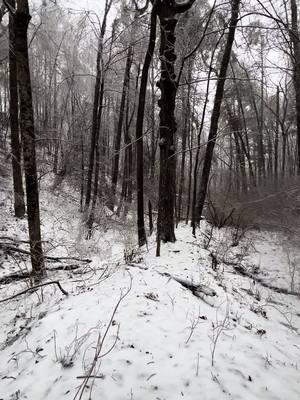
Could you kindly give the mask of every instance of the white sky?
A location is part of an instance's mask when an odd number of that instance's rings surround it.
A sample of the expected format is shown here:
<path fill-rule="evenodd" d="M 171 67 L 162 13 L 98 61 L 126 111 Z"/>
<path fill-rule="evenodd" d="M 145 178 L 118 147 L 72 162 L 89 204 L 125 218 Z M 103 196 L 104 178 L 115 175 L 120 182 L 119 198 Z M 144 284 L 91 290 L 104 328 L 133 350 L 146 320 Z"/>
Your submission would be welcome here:
<path fill-rule="evenodd" d="M 98 13 L 102 11 L 104 9 L 105 1 L 106 0 L 67 0 L 63 2 L 64 7 L 68 7 L 73 8 L 87 10 L 92 10 Z"/>

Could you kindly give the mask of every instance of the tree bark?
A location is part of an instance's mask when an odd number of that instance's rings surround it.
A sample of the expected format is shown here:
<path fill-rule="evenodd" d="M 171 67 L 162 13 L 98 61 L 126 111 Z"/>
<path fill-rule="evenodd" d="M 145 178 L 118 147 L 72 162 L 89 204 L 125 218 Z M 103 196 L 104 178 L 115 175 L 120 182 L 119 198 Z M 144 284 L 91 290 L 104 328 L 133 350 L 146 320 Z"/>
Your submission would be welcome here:
<path fill-rule="evenodd" d="M 277 86 L 276 97 L 276 121 L 275 132 L 274 151 L 274 171 L 275 185 L 279 184 L 278 183 L 278 159 L 279 131 L 279 123 L 280 103 L 280 97 L 279 86 Z"/>
<path fill-rule="evenodd" d="M 183 98 L 182 100 L 183 114 L 183 121 L 184 119 L 182 134 L 182 146 L 181 163 L 180 170 L 179 191 L 178 197 L 177 218 L 177 226 L 179 222 L 180 224 L 182 209 L 182 202 L 184 182 L 185 173 L 186 155 L 187 133 L 190 123 L 190 105 L 191 83 L 190 85 L 191 79 L 191 65 L 189 62 L 188 76 L 187 81 L 188 79 L 188 87 L 186 97 L 183 90 L 182 94 Z"/>
<path fill-rule="evenodd" d="M 190 0 L 177 4 L 175 0 L 165 1 L 158 3 L 158 14 L 160 22 L 160 32 L 161 40 L 160 47 L 161 77 L 157 84 L 161 92 L 161 97 L 158 104 L 160 108 L 160 122 L 159 131 L 160 137 L 159 141 L 160 153 L 160 171 L 159 184 L 158 217 L 157 227 L 158 231 L 157 237 L 158 241 L 173 242 L 176 240 L 174 229 L 174 213 L 176 190 L 176 169 L 175 146 L 174 137 L 177 129 L 175 117 L 175 104 L 177 88 L 176 76 L 174 66 L 176 58 L 175 49 L 175 40 L 176 42 L 175 30 L 177 23 L 176 14 L 185 12 L 191 7 L 195 0 Z"/>
<path fill-rule="evenodd" d="M 176 165 L 174 137 L 177 128 L 175 117 L 175 103 L 177 90 L 176 77 L 174 69 L 174 64 L 176 59 L 175 50 L 175 30 L 177 22 L 174 8 L 166 2 L 161 3 L 159 13 L 161 37 L 160 51 L 161 69 L 161 77 L 157 85 L 161 91 L 161 97 L 159 101 L 160 113 L 160 124 L 159 129 L 160 137 L 159 141 L 160 153 L 159 203 L 158 212 L 158 237 L 165 242 L 172 242 L 176 241 L 174 229 L 174 212 L 176 189 Z"/>
<path fill-rule="evenodd" d="M 136 126 L 136 168 L 137 190 L 137 216 L 138 238 L 139 246 L 143 246 L 146 242 L 146 234 L 144 222 L 144 168 L 143 145 L 143 127 L 145 103 L 149 69 L 155 48 L 156 36 L 156 24 L 157 14 L 156 5 L 157 1 L 156 0 L 152 7 L 151 15 L 149 40 L 147 52 L 146 53 L 142 71 L 140 88 L 138 104 Z"/>
<path fill-rule="evenodd" d="M 292 60 L 294 68 L 294 84 L 296 96 L 296 109 L 297 131 L 297 174 L 300 175 L 300 37 L 298 27 L 298 8 L 296 0 L 291 0 L 291 25 L 290 36 L 293 46 L 293 55 Z"/>
<path fill-rule="evenodd" d="M 109 206 L 112 211 L 114 209 L 115 201 L 119 172 L 119 166 L 120 152 L 122 131 L 125 111 L 126 99 L 128 88 L 130 76 L 130 71 L 132 63 L 133 47 L 132 43 L 130 43 L 127 53 L 126 63 L 124 75 L 122 92 L 120 106 L 117 128 L 115 139 L 114 149 L 114 153 L 112 171 L 112 193 L 111 200 Z"/>
<path fill-rule="evenodd" d="M 22 179 L 21 156 L 21 149 L 19 127 L 18 100 L 17 66 L 15 51 L 15 25 L 14 18 L 10 13 L 9 18 L 9 78 L 10 100 L 10 118 L 11 140 L 12 167 L 13 173 L 14 201 L 14 208 L 15 216 L 19 218 L 24 217 L 25 213 L 24 191 Z M 8 0 L 11 7 L 15 8 L 15 0 Z"/>
<path fill-rule="evenodd" d="M 23 143 L 23 152 L 26 186 L 27 208 L 31 257 L 32 267 L 32 271 L 35 276 L 41 276 L 45 274 L 44 258 L 42 249 L 40 224 L 39 198 L 36 159 L 34 121 L 33 113 L 31 85 L 28 52 L 27 31 L 29 22 L 31 18 L 27 0 L 18 0 L 18 6 L 14 15 L 15 23 L 15 38 L 17 65 L 17 71 L 19 88 L 20 104 L 20 124 Z"/>
<path fill-rule="evenodd" d="M 225 47 L 221 62 L 220 71 L 217 82 L 217 86 L 212 114 L 207 146 L 201 180 L 199 189 L 198 200 L 196 210 L 196 221 L 200 221 L 206 196 L 210 173 L 214 148 L 217 137 L 220 112 L 224 92 L 224 88 L 227 72 L 228 65 L 230 61 L 231 52 L 235 34 L 238 19 L 240 0 L 232 0 L 231 17 L 229 25 L 229 30 Z"/>
<path fill-rule="evenodd" d="M 89 208 L 91 199 L 92 189 L 92 182 L 94 166 L 95 156 L 95 150 L 99 135 L 99 126 L 98 122 L 99 116 L 98 114 L 99 110 L 99 105 L 100 91 L 102 76 L 103 71 L 102 70 L 103 42 L 106 29 L 107 16 L 110 10 L 112 4 L 112 0 L 105 0 L 105 9 L 101 27 L 100 38 L 99 36 L 96 64 L 96 80 L 94 90 L 94 99 L 93 106 L 92 125 L 91 140 L 90 149 L 88 170 L 87 177 L 86 198 L 85 205 L 85 212 L 87 212 Z"/>

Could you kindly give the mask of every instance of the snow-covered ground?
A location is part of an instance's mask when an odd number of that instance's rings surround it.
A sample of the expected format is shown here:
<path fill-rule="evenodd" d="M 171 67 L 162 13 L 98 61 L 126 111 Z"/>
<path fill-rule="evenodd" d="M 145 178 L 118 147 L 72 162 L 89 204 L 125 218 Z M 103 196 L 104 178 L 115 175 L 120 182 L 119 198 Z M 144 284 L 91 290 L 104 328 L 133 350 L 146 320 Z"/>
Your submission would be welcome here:
<path fill-rule="evenodd" d="M 61 400 L 85 399 L 118 400 L 234 399 L 253 400 L 261 399 L 296 400 L 300 399 L 300 298 L 294 295 L 280 294 L 237 272 L 231 264 L 241 264 L 272 285 L 299 292 L 299 251 L 296 245 L 286 244 L 286 238 L 281 234 L 262 232 L 249 232 L 238 246 L 232 247 L 232 230 L 216 230 L 207 250 L 203 249 L 207 241 L 201 233 L 194 239 L 188 226 L 181 225 L 176 232 L 177 242 L 173 244 L 162 244 L 161 257 L 155 257 L 154 237 L 149 239 L 148 248 L 140 252 L 136 251 L 134 226 L 118 224 L 105 218 L 91 240 L 86 241 L 80 218 L 77 194 L 72 190 L 49 191 L 49 181 L 41 186 L 41 207 L 43 238 L 47 255 L 89 258 L 93 261 L 89 264 L 77 262 L 81 267 L 72 271 L 48 271 L 48 280 L 58 280 L 69 295 L 65 297 L 55 284 L 0 304 L 0 399 Z M 26 221 L 16 221 L 12 216 L 11 188 L 6 177 L 1 179 L 0 203 L 1 209 L 0 242 L 9 242 L 9 238 L 27 240 Z M 0 250 L 0 277 L 29 267 L 28 258 L 14 253 L 8 254 Z M 204 285 L 215 291 L 216 296 L 203 295 L 199 298 L 172 277 Z M 0 300 L 29 287 L 28 282 L 0 284 Z M 211 251 L 223 262 L 212 269 Z M 131 260 L 124 261 L 123 249 L 135 251 Z M 69 262 L 47 263 L 50 268 L 73 263 Z M 295 265 L 293 283 L 291 264 Z M 20 242 L 20 248 L 27 249 L 26 244 Z"/>

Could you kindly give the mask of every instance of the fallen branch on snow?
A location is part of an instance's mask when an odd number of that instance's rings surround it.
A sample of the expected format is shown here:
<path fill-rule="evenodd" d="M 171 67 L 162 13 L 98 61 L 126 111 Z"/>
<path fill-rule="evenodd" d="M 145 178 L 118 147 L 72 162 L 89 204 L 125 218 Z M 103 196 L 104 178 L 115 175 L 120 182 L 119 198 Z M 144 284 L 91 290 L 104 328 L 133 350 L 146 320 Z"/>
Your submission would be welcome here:
<path fill-rule="evenodd" d="M 266 282 L 261 278 L 248 271 L 241 265 L 230 265 L 234 268 L 234 273 L 239 274 L 245 277 L 247 277 L 251 279 L 256 283 L 258 283 L 264 287 L 268 289 L 270 289 L 276 292 L 277 293 L 295 296 L 300 297 L 300 292 L 292 291 L 288 289 L 284 288 L 280 288 L 273 285 L 269 284 Z M 231 264 L 226 264 L 229 265 Z"/>
<path fill-rule="evenodd" d="M 93 261 L 90 259 L 82 259 L 74 257 L 58 257 L 48 256 L 44 256 L 44 258 L 50 261 L 54 261 L 57 262 L 65 260 L 70 260 L 88 263 L 90 263 Z M 31 255 L 30 251 L 25 250 L 11 245 L 6 243 L 0 243 L 0 248 L 1 248 L 7 251 L 12 251 L 27 255 Z"/>
<path fill-rule="evenodd" d="M 30 278 L 34 278 L 34 276 L 30 273 L 26 271 L 18 273 L 14 273 L 4 276 L 0 278 L 0 285 L 3 284 L 8 284 L 14 282 L 19 281 Z M 48 271 L 71 271 L 76 270 L 82 267 L 81 265 L 61 265 L 63 266 L 59 266 L 51 268 L 44 268 Z"/>
<path fill-rule="evenodd" d="M 173 276 L 168 273 L 160 273 L 161 275 L 169 277 L 169 278 L 174 280 L 179 283 L 184 287 L 190 290 L 193 294 L 195 296 L 202 299 L 202 294 L 213 297 L 217 295 L 216 291 L 205 285 L 201 284 L 194 284 L 193 282 L 179 278 Z"/>
<path fill-rule="evenodd" d="M 204 295 L 213 297 L 217 295 L 216 294 L 215 290 L 214 290 L 209 287 L 205 285 L 199 284 L 197 285 L 189 281 L 185 280 L 172 276 L 170 277 L 179 283 L 184 287 L 190 290 L 195 296 L 201 298 L 202 296 L 200 295 L 204 294 Z"/>
<path fill-rule="evenodd" d="M 52 284 L 56 284 L 64 295 L 67 296 L 68 296 L 68 292 L 63 289 L 59 281 L 51 281 L 31 287 L 24 290 L 16 294 L 4 299 L 0 300 L 0 304 L 1 303 L 11 300 L 28 292 L 34 291 L 36 289 Z"/>

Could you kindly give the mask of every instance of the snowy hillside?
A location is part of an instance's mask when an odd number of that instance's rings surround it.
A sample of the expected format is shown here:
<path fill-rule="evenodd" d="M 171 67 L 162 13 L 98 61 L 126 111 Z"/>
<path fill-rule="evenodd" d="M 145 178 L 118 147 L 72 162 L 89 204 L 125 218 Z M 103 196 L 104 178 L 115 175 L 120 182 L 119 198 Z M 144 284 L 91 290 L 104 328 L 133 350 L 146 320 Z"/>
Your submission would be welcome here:
<path fill-rule="evenodd" d="M 97 230 L 91 241 L 86 241 L 81 226 L 76 195 L 67 190 L 49 193 L 48 182 L 41 187 L 42 230 L 47 256 L 61 256 L 92 260 L 88 262 L 69 259 L 47 262 L 48 276 L 45 282 L 52 280 L 58 281 L 69 296 L 64 295 L 54 283 L 0 304 L 0 399 L 7 400 L 97 399 L 110 400 L 240 399 L 297 400 L 300 396 L 300 296 L 281 293 L 262 285 L 283 288 L 285 292 L 299 291 L 299 279 L 297 265 L 292 288 L 287 252 L 283 251 L 284 235 L 274 233 L 248 232 L 238 246 L 232 247 L 232 230 L 215 230 L 210 244 L 202 233 L 193 239 L 189 226 L 181 225 L 176 232 L 178 242 L 161 246 L 161 257 L 155 257 L 154 236 L 149 239 L 148 248 L 139 253 L 135 248 L 136 238 L 134 232 L 120 224 L 111 229 L 108 221 L 105 229 Z M 27 238 L 27 222 L 14 220 L 10 209 L 11 189 L 7 179 L 1 177 L 1 267 L 0 299 L 4 299 L 30 287 L 27 279 L 15 282 L 3 278 L 13 273 L 19 273 L 29 267 L 28 255 L 8 249 L 14 243 L 21 249 L 28 249 L 28 244 L 20 241 Z M 297 261 L 296 247 L 289 250 L 289 258 Z M 198 287 L 199 291 L 186 288 L 187 283 Z M 212 253 L 218 258 L 217 265 L 212 265 Z M 203 223 L 203 230 L 207 232 L 209 227 Z"/>

